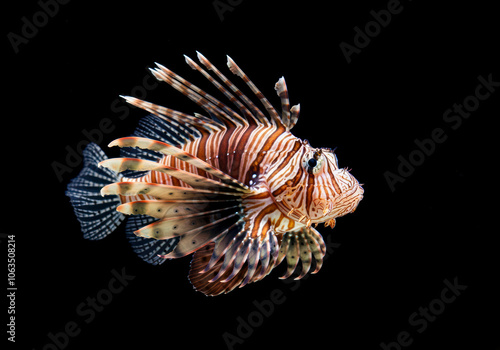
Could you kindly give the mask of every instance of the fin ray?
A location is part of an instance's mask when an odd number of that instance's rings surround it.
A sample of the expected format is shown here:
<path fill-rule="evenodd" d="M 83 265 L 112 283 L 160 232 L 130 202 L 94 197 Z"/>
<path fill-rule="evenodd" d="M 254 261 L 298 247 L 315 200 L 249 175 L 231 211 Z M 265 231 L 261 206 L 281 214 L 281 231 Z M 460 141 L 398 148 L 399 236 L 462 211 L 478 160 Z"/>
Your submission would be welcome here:
<path fill-rule="evenodd" d="M 146 225 L 153 223 L 156 219 L 152 217 L 144 215 L 135 215 L 128 218 L 125 229 L 126 236 L 130 243 L 134 252 L 141 258 L 148 263 L 155 265 L 159 265 L 166 261 L 165 259 L 160 257 L 159 255 L 167 254 L 172 251 L 177 244 L 179 240 L 177 237 L 169 240 L 158 240 L 150 238 L 140 237 L 134 234 L 135 231 Z"/>
<path fill-rule="evenodd" d="M 166 185 L 162 184 L 143 182 L 117 182 L 104 186 L 101 190 L 101 196 L 110 195 L 134 196 L 135 195 L 149 195 L 160 199 L 183 200 L 203 200 L 219 198 L 234 199 L 236 193 L 232 192 L 227 192 L 215 190 L 199 189 L 190 188 Z"/>
<path fill-rule="evenodd" d="M 284 124 L 287 130 L 290 130 L 290 108 L 289 101 L 288 92 L 284 77 L 281 77 L 275 85 L 275 89 L 277 93 L 281 100 L 282 110 L 282 116 L 281 116 L 283 124 Z"/>
<path fill-rule="evenodd" d="M 142 171 L 147 170 L 160 172 L 176 178 L 184 182 L 193 188 L 210 189 L 243 193 L 243 189 L 217 181 L 195 174 L 182 170 L 164 165 L 154 162 L 140 159 L 128 158 L 111 158 L 103 161 L 99 163 L 99 166 L 110 169 L 118 173 L 127 170 L 137 170 Z"/>
<path fill-rule="evenodd" d="M 239 216 L 239 212 L 235 212 L 235 206 L 226 208 L 201 212 L 190 215 L 184 215 L 169 217 L 155 222 L 140 229 L 135 232 L 137 236 L 159 239 L 168 239 L 181 236 L 193 235 L 222 220 L 232 217 Z"/>
<path fill-rule="evenodd" d="M 250 88 L 255 95 L 261 102 L 269 113 L 272 122 L 278 125 L 282 125 L 281 119 L 278 114 L 274 108 L 261 92 L 255 85 L 241 69 L 231 58 L 232 57 L 227 56 L 227 65 L 231 72 L 236 75 L 240 77 Z"/>
<path fill-rule="evenodd" d="M 193 131 L 195 137 L 200 137 L 199 132 L 203 129 L 207 132 L 215 132 L 221 130 L 221 126 L 217 123 L 199 114 L 193 116 L 171 109 L 129 96 L 119 96 L 125 99 L 127 103 L 145 110 L 159 118 L 169 122 L 173 122 L 179 126 L 183 125 L 186 128 L 181 128 L 185 131 Z"/>
<path fill-rule="evenodd" d="M 120 213 L 115 211 L 116 206 L 121 203 L 118 197 L 99 198 L 98 194 L 103 186 L 117 181 L 121 178 L 107 169 L 98 168 L 98 163 L 107 159 L 103 151 L 95 143 L 89 143 L 83 152 L 84 162 L 84 167 L 77 177 L 71 180 L 67 188 L 66 194 L 69 198 L 81 227 L 85 239 L 100 240 L 115 230 L 125 217 Z"/>
<path fill-rule="evenodd" d="M 211 219 L 208 223 L 193 230 L 184 233 L 181 237 L 179 242 L 172 252 L 162 257 L 167 258 L 177 258 L 185 256 L 192 253 L 207 244 L 211 242 L 222 232 L 239 220 L 242 215 L 238 212 L 232 213 L 234 214 L 225 215 L 218 219 Z"/>
<path fill-rule="evenodd" d="M 248 120 L 263 124 L 267 126 L 269 122 L 259 109 L 227 78 L 209 61 L 201 53 L 197 52 L 197 56 L 200 62 L 208 69 L 214 72 L 215 75 L 227 86 L 252 110 L 252 112 L 247 108 L 233 95 L 213 78 L 197 64 L 186 55 L 186 61 L 190 67 L 197 70 L 214 85 L 234 104 L 235 104 L 242 114 L 247 117 Z"/>
<path fill-rule="evenodd" d="M 245 185 L 232 177 L 202 160 L 176 147 L 159 141 L 138 137 L 127 137 L 123 138 L 120 138 L 113 141 L 109 144 L 109 147 L 115 146 L 124 147 L 136 147 L 150 150 L 173 156 L 187 163 L 220 179 L 224 183 L 232 187 L 236 187 L 240 189 L 248 192 L 248 186 Z"/>

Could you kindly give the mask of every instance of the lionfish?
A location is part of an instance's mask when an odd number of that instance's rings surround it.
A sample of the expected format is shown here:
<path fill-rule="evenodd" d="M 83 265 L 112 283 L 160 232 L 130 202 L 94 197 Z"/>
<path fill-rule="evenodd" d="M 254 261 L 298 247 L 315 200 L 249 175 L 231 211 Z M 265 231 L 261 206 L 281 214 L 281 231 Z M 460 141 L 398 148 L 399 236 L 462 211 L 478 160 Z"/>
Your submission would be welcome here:
<path fill-rule="evenodd" d="M 291 277 L 301 259 L 301 270 L 295 278 L 300 279 L 314 267 L 313 273 L 319 272 L 326 249 L 322 235 L 312 226 L 322 222 L 333 228 L 337 218 L 355 210 L 363 196 L 363 188 L 346 168 L 339 168 L 335 152 L 328 148 L 314 148 L 309 143 L 294 136 L 290 131 L 298 120 L 300 105 L 290 107 L 287 87 L 282 76 L 274 86 L 281 101 L 281 115 L 276 110 L 235 62 L 227 55 L 228 70 L 243 80 L 265 109 L 266 115 L 204 56 L 197 52 L 199 64 L 185 55 L 187 64 L 202 75 L 234 105 L 235 110 L 160 64 L 150 71 L 157 79 L 165 82 L 201 107 L 206 114 L 187 114 L 129 96 L 121 96 L 129 103 L 150 113 L 140 121 L 132 136 L 114 140 L 108 146 L 121 146 L 121 158 L 108 159 L 97 144 L 89 144 L 84 151 L 84 169 L 69 183 L 67 192 L 86 239 L 99 240 L 111 233 L 130 214 L 125 231 L 134 251 L 149 264 L 161 264 L 167 259 L 178 258 L 193 254 L 189 275 L 189 279 L 195 289 L 207 295 L 214 296 L 262 279 L 286 257 L 287 267 L 283 278 Z"/>

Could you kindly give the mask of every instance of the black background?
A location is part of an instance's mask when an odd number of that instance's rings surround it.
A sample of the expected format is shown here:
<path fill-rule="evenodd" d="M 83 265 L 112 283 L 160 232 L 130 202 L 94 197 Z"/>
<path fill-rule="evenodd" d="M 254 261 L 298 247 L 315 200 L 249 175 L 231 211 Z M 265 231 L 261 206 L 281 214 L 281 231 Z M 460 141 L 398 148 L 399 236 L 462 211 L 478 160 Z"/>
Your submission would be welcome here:
<path fill-rule="evenodd" d="M 353 45 L 354 26 L 362 28 L 373 19 L 369 12 L 387 8 L 388 1 L 357 2 L 337 1 L 332 5 L 318 2 L 252 1 L 232 1 L 235 6 L 220 19 L 211 1 L 178 3 L 162 2 L 68 2 L 15 53 L 7 35 L 10 31 L 21 35 L 23 15 L 30 19 L 41 7 L 34 1 L 25 1 L 2 11 L 4 60 L 2 137 L 3 169 L 2 233 L 16 234 L 16 345 L 6 341 L 7 305 L 2 312 L 2 342 L 19 349 L 53 349 L 49 335 L 61 333 L 69 322 L 75 322 L 81 332 L 64 346 L 68 349 L 139 347 L 144 348 L 181 346 L 191 349 L 207 346 L 225 350 L 224 332 L 238 336 L 239 318 L 246 320 L 258 310 L 252 302 L 268 300 L 272 290 L 279 289 L 286 300 L 260 321 L 235 349 L 320 347 L 336 349 L 381 349 L 380 344 L 394 342 L 400 332 L 408 331 L 413 341 L 408 349 L 499 349 L 498 226 L 487 224 L 495 219 L 497 159 L 494 155 L 500 91 L 495 92 L 454 131 L 442 118 L 445 111 L 474 93 L 480 75 L 500 82 L 497 13 L 490 5 L 451 2 L 401 1 L 402 11 L 348 63 L 339 47 L 341 41 Z M 301 115 L 293 133 L 317 146 L 336 148 L 340 166 L 348 166 L 365 187 L 365 197 L 356 212 L 338 220 L 335 230 L 319 228 L 325 238 L 338 244 L 320 272 L 297 285 L 279 280 L 281 266 L 263 281 L 212 299 L 194 291 L 187 279 L 190 258 L 169 261 L 161 266 L 150 266 L 135 256 L 125 239 L 123 226 L 107 238 L 97 242 L 84 240 L 64 190 L 81 166 L 59 179 L 53 169 L 54 161 L 65 165 L 68 147 L 74 149 L 85 137 L 82 131 L 96 129 L 103 118 L 111 118 L 113 131 L 103 135 L 101 146 L 110 157 L 118 154 L 104 146 L 115 138 L 129 135 L 144 112 L 136 109 L 116 111 L 125 104 L 113 105 L 119 94 L 130 95 L 158 61 L 214 94 L 209 83 L 184 63 L 183 53 L 195 58 L 198 49 L 230 78 L 224 55 L 229 54 L 276 107 L 280 104 L 273 88 L 278 78 L 285 75 L 292 104 L 301 103 Z M 444 130 L 448 138 L 392 192 L 383 174 L 388 170 L 396 174 L 400 155 L 406 158 L 416 147 L 413 140 L 429 138 L 436 127 Z M 441 297 L 445 279 L 456 280 L 468 288 L 421 332 L 409 323 L 409 316 Z M 115 269 L 136 277 L 91 320 L 77 312 L 78 306 L 106 289 Z M 188 113 L 203 112 L 166 84 L 160 84 L 144 98 Z M 1 239 L 2 256 L 6 256 L 6 238 Z M 5 258 L 0 269 L 7 277 Z"/>

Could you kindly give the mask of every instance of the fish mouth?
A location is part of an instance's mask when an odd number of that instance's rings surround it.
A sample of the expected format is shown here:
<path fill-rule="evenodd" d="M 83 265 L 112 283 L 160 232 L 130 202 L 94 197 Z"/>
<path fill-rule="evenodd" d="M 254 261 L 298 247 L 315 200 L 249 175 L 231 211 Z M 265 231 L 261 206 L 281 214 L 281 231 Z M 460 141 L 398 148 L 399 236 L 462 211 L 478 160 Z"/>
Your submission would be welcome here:
<path fill-rule="evenodd" d="M 281 211 L 290 219 L 301 223 L 308 227 L 322 223 L 333 228 L 335 225 L 335 219 L 355 211 L 363 197 L 364 189 L 356 180 L 351 187 L 341 193 L 341 195 L 329 198 L 315 198 L 310 206 L 306 211 L 305 208 L 289 207 L 286 210 L 288 211 Z M 279 207 L 281 203 L 272 198 Z"/>
<path fill-rule="evenodd" d="M 339 196 L 333 199 L 324 199 L 318 200 L 322 203 L 323 213 L 322 217 L 312 221 L 321 222 L 337 218 L 354 212 L 363 198 L 364 190 L 361 185 L 356 181 L 348 190 L 344 192 Z"/>
<path fill-rule="evenodd" d="M 354 187 L 350 192 L 349 196 L 349 200 L 348 198 L 350 204 L 349 209 L 345 214 L 352 213 L 356 210 L 359 205 L 359 204 L 363 198 L 364 190 L 362 187 L 362 184 L 357 183 Z"/>

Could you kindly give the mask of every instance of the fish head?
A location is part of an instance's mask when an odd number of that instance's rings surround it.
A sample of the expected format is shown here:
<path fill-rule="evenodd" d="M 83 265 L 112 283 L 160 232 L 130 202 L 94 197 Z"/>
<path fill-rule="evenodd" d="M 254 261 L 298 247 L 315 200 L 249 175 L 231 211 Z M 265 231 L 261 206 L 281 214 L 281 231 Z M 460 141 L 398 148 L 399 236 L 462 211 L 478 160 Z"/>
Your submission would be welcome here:
<path fill-rule="evenodd" d="M 335 218 L 354 212 L 363 197 L 364 190 L 358 181 L 347 168 L 339 168 L 337 157 L 333 150 L 326 148 L 313 148 L 304 140 L 302 150 L 296 153 L 296 157 L 287 164 L 288 169 L 284 169 L 277 175 L 282 175 L 282 179 L 268 179 L 270 190 L 281 212 L 295 220 L 309 225 L 324 222 L 328 225 L 334 226 Z"/>

